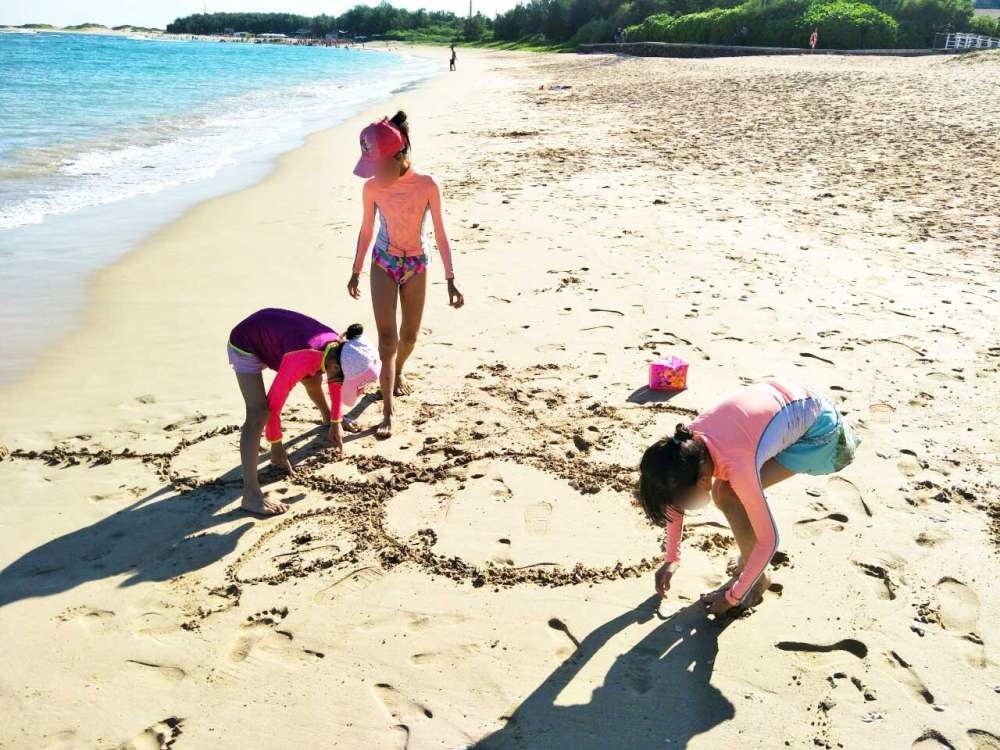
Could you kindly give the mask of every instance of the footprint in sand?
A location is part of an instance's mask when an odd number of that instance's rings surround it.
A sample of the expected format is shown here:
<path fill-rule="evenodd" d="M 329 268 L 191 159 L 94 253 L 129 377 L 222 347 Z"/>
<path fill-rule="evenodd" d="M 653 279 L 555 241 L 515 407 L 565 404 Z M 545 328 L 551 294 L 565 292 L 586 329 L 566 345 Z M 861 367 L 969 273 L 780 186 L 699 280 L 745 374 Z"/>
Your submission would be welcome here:
<path fill-rule="evenodd" d="M 908 449 L 903 449 L 899 452 L 903 455 L 897 463 L 898 470 L 907 478 L 912 478 L 922 471 L 923 467 L 914 452 Z"/>
<path fill-rule="evenodd" d="M 972 747 L 972 750 L 1000 750 L 1000 737 L 984 730 L 972 729 L 967 732 L 967 737 Z"/>
<path fill-rule="evenodd" d="M 895 408 L 889 404 L 885 403 L 874 403 L 869 408 L 870 418 L 873 423 L 882 424 L 889 424 L 892 422 Z"/>
<path fill-rule="evenodd" d="M 178 683 L 186 677 L 186 671 L 179 667 L 166 665 L 132 659 L 127 659 L 125 663 L 138 667 L 142 672 L 153 675 L 167 683 Z"/>
<path fill-rule="evenodd" d="M 524 512 L 524 524 L 527 534 L 534 536 L 539 536 L 548 534 L 553 505 L 546 501 L 539 501 L 527 507 Z"/>
<path fill-rule="evenodd" d="M 514 563 L 511 553 L 511 540 L 505 537 L 498 540 L 496 549 L 491 557 L 493 561 L 503 565 L 512 566 Z"/>
<path fill-rule="evenodd" d="M 490 494 L 496 499 L 504 501 L 512 497 L 513 493 L 499 470 L 495 468 L 489 472 L 489 478 L 492 483 Z"/>
<path fill-rule="evenodd" d="M 431 665 L 450 668 L 454 667 L 465 658 L 482 652 L 490 648 L 492 644 L 486 642 L 466 644 L 430 652 L 424 652 L 413 654 L 410 658 L 411 663 L 418 666 L 426 666 Z"/>
<path fill-rule="evenodd" d="M 879 593 L 881 599 L 896 600 L 896 595 L 897 585 L 891 576 L 888 570 L 884 566 L 874 563 L 855 561 L 855 565 L 866 575 L 882 581 L 882 588 Z"/>
<path fill-rule="evenodd" d="M 364 590 L 384 577 L 385 573 L 379 568 L 372 566 L 366 566 L 356 569 L 340 577 L 331 584 L 322 589 L 314 595 L 313 601 L 320 604 L 331 602 L 339 598 Z"/>
<path fill-rule="evenodd" d="M 845 525 L 849 520 L 847 515 L 835 512 L 819 517 L 802 519 L 796 522 L 796 529 L 804 536 L 815 536 L 828 531 L 840 532 L 845 529 Z"/>
<path fill-rule="evenodd" d="M 248 617 L 241 627 L 229 650 L 228 657 L 230 665 L 241 665 L 257 655 L 268 656 L 286 664 L 293 663 L 305 663 L 324 658 L 324 653 L 293 645 L 294 636 L 289 630 L 279 627 L 288 615 L 287 607 L 275 608 L 260 612 Z"/>
<path fill-rule="evenodd" d="M 648 693 L 653 688 L 653 682 L 651 674 L 652 665 L 657 662 L 659 655 L 657 649 L 647 648 L 637 648 L 627 653 L 624 673 L 625 679 L 628 685 L 636 694 L 641 695 Z"/>
<path fill-rule="evenodd" d="M 873 516 L 871 509 L 864 499 L 860 490 L 854 483 L 842 477 L 835 476 L 828 479 L 826 489 L 826 495 L 837 507 L 851 507 L 863 511 L 868 518 Z"/>
<path fill-rule="evenodd" d="M 943 577 L 935 587 L 939 618 L 942 628 L 951 632 L 969 644 L 966 648 L 966 658 L 970 665 L 981 669 L 986 667 L 985 647 L 977 633 L 980 608 L 979 597 L 970 587 L 950 577 Z"/>
<path fill-rule="evenodd" d="M 90 628 L 100 628 L 107 627 L 115 615 L 114 611 L 97 608 L 84 605 L 67 609 L 57 615 L 55 619 L 59 622 L 74 622 L 82 626 Z"/>
<path fill-rule="evenodd" d="M 410 699 L 388 683 L 378 683 L 373 686 L 372 691 L 374 697 L 380 706 L 385 710 L 393 724 L 391 728 L 393 732 L 395 740 L 391 747 L 406 750 L 409 746 L 413 729 L 421 727 L 427 720 L 433 719 L 434 715 L 430 708 Z"/>
<path fill-rule="evenodd" d="M 170 750 L 182 733 L 183 718 L 168 717 L 152 725 L 132 739 L 117 746 L 114 750 Z"/>
<path fill-rule="evenodd" d="M 912 665 L 895 651 L 890 651 L 886 656 L 887 660 L 893 671 L 894 675 L 899 682 L 909 688 L 916 699 L 928 704 L 934 705 L 934 696 L 917 674 Z"/>
<path fill-rule="evenodd" d="M 955 750 L 954 746 L 938 731 L 932 729 L 925 732 L 912 743 L 911 750 Z"/>

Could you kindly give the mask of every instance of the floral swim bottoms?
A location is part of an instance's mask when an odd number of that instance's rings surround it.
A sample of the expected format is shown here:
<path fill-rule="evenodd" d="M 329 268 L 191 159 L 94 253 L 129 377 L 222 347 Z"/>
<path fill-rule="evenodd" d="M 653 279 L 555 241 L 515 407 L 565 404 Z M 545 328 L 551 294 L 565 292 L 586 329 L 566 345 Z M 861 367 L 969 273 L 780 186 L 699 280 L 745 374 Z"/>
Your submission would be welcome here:
<path fill-rule="evenodd" d="M 429 262 L 428 256 L 424 254 L 416 256 L 399 256 L 391 254 L 386 247 L 380 247 L 377 243 L 373 251 L 373 262 L 389 275 L 398 286 L 402 286 L 415 276 L 425 271 Z"/>

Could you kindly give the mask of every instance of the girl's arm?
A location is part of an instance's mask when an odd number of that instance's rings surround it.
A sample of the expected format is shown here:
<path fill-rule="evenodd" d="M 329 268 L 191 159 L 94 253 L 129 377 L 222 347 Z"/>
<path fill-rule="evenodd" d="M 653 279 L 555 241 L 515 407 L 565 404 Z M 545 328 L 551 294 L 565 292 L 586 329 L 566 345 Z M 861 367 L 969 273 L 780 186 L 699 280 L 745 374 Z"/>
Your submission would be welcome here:
<path fill-rule="evenodd" d="M 353 268 L 353 274 L 357 275 L 361 273 L 365 257 L 372 241 L 375 212 L 375 206 L 371 184 L 371 181 L 366 181 L 363 188 L 362 198 L 363 204 L 363 215 L 361 227 L 359 233 L 355 258 Z"/>
<path fill-rule="evenodd" d="M 450 246 L 443 220 L 440 191 L 436 183 L 431 179 L 430 184 L 429 206 L 434 230 L 435 240 L 442 262 L 447 280 L 454 280 L 454 274 Z"/>
<path fill-rule="evenodd" d="M 733 606 L 737 606 L 758 581 L 777 550 L 779 542 L 779 534 L 760 482 L 759 474 L 754 466 L 746 469 L 734 472 L 730 480 L 732 488 L 742 502 L 755 536 L 755 544 L 737 581 L 725 592 L 726 600 Z"/>
<path fill-rule="evenodd" d="M 680 561 L 680 547 L 683 525 L 683 515 L 674 511 L 674 518 L 667 523 L 665 536 L 664 549 L 665 563 L 676 566 Z"/>
<path fill-rule="evenodd" d="M 328 390 L 331 402 L 330 407 L 330 419 L 331 423 L 338 423 L 342 421 L 342 382 L 338 381 L 328 381 Z"/>
<path fill-rule="evenodd" d="M 300 350 L 285 354 L 282 360 L 274 380 L 267 394 L 267 398 L 270 415 L 265 428 L 265 437 L 272 444 L 281 442 L 282 437 L 281 418 L 281 411 L 288 396 L 295 384 L 316 371 L 322 358 L 322 353 L 315 350 Z"/>

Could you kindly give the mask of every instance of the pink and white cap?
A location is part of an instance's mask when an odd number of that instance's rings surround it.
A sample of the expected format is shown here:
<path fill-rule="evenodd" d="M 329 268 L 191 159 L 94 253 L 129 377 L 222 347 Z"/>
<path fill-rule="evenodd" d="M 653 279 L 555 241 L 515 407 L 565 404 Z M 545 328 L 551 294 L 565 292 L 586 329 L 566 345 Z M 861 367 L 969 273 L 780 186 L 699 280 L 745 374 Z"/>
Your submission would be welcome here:
<path fill-rule="evenodd" d="M 356 403 L 366 385 L 377 380 L 381 369 L 381 363 L 377 350 L 361 337 L 343 342 L 340 357 L 340 363 L 344 378 L 341 395 L 341 401 L 344 406 L 350 408 Z"/>
<path fill-rule="evenodd" d="M 406 147 L 406 140 L 402 132 L 387 119 L 383 119 L 364 128 L 360 135 L 360 143 L 362 154 L 354 170 L 354 174 L 360 177 L 369 178 L 375 176 L 375 165 L 381 161 L 393 158 Z"/>

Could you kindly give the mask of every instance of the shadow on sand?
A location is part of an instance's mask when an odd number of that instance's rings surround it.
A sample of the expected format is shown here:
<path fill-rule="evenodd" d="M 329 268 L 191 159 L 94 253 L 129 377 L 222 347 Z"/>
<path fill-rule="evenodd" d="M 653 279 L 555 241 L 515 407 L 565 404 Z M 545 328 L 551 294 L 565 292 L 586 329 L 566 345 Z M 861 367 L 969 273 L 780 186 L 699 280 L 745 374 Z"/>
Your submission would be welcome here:
<path fill-rule="evenodd" d="M 734 705 L 710 682 L 718 647 L 718 637 L 732 619 L 710 620 L 699 603 L 690 604 L 667 618 L 634 647 L 616 659 L 602 685 L 594 690 L 588 704 L 556 706 L 557 698 L 591 658 L 625 627 L 658 617 L 659 596 L 653 596 L 634 609 L 597 628 L 581 642 L 575 651 L 519 706 L 502 729 L 471 746 L 470 750 L 645 750 L 687 747 L 691 739 L 734 717 Z"/>
<path fill-rule="evenodd" d="M 128 586 L 147 581 L 164 581 L 207 566 L 233 551 L 242 535 L 259 523 L 268 524 L 272 519 L 252 517 L 237 507 L 220 514 L 219 510 L 242 497 L 242 472 L 238 465 L 210 483 L 196 489 L 178 492 L 172 485 L 166 485 L 126 507 L 90 525 L 60 536 L 26 553 L 0 571 L 0 607 L 24 599 L 62 593 L 85 583 L 113 576 L 126 575 L 120 586 Z M 317 427 L 288 442 L 294 463 L 326 446 L 325 429 Z M 268 464 L 259 474 L 263 486 L 285 479 L 284 474 Z M 278 497 L 284 502 L 293 504 L 305 495 L 292 490 Z M 212 532 L 213 527 L 239 520 L 246 521 L 225 533 Z M 345 443 L 359 439 L 361 434 L 345 437 Z"/>

